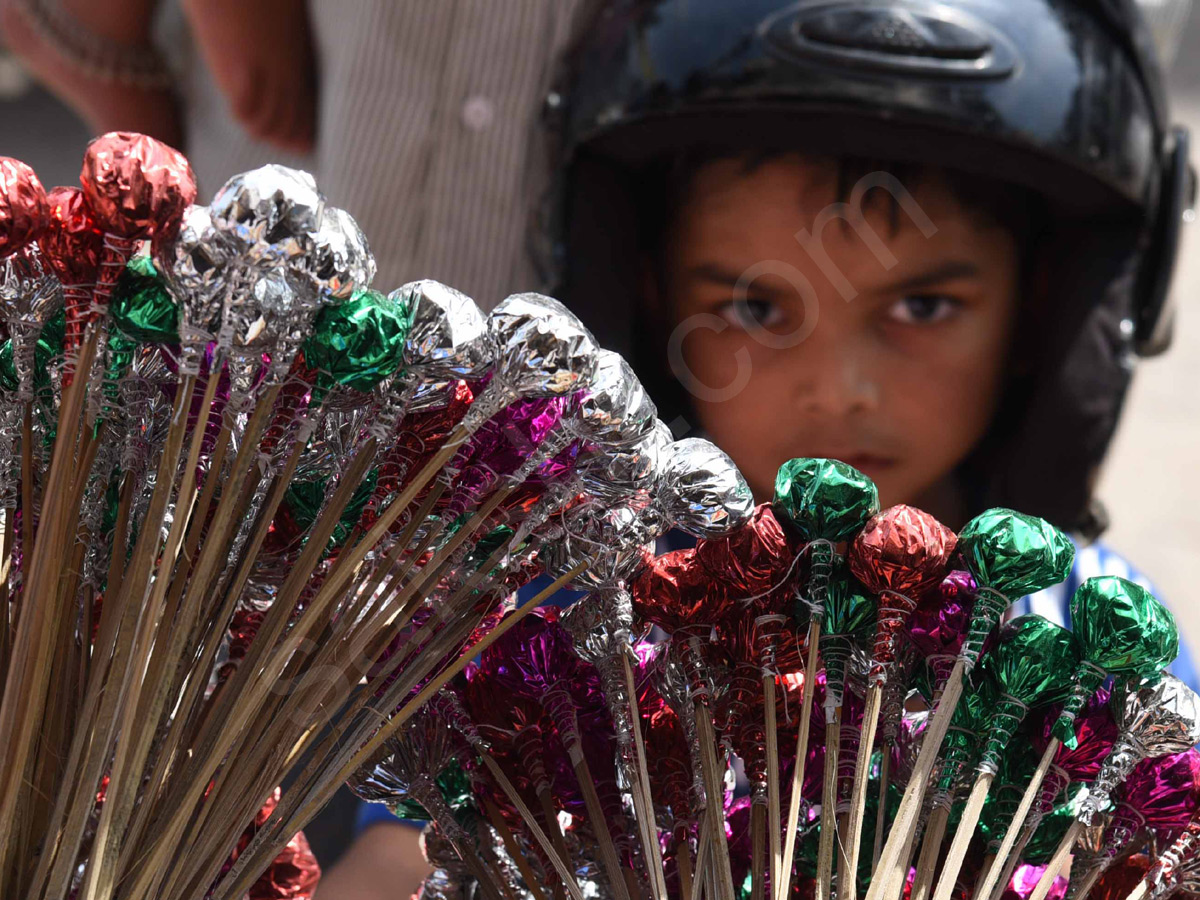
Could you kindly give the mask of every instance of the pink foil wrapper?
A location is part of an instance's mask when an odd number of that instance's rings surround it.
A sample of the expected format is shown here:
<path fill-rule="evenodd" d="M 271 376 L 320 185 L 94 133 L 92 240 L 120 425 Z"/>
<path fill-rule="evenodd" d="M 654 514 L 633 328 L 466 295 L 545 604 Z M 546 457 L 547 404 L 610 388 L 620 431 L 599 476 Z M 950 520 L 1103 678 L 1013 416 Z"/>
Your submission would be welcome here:
<path fill-rule="evenodd" d="M 1183 828 L 1200 808 L 1200 752 L 1194 748 L 1182 753 L 1144 761 L 1135 766 L 1124 786 L 1119 804 L 1135 809 L 1145 824 L 1157 830 L 1178 830 Z"/>
<path fill-rule="evenodd" d="M 1002 895 L 1002 900 L 1027 900 L 1032 894 L 1046 867 L 1025 864 L 1017 866 L 1011 880 Z M 1060 875 L 1054 881 L 1047 896 L 1047 900 L 1062 900 L 1066 895 L 1068 884 L 1068 878 Z"/>
<path fill-rule="evenodd" d="M 975 580 L 966 571 L 956 570 L 947 575 L 938 587 L 923 592 L 913 613 L 909 618 L 907 631 L 911 643 L 924 658 L 939 683 L 943 684 L 958 655 L 968 628 L 974 603 Z"/>
<path fill-rule="evenodd" d="M 1091 781 L 1096 777 L 1119 732 L 1109 709 L 1109 691 L 1102 687 L 1090 698 L 1074 722 L 1078 745 L 1074 749 L 1061 745 L 1055 755 L 1054 764 L 1060 767 L 1075 781 Z M 1061 708 L 1061 704 L 1053 704 L 1042 712 L 1041 724 L 1032 728 L 1031 741 L 1035 750 L 1039 755 L 1043 753 L 1052 736 L 1052 729 Z"/>
<path fill-rule="evenodd" d="M 503 409 L 479 430 L 454 464 L 460 471 L 442 509 L 447 516 L 456 517 L 475 504 L 494 487 L 501 477 L 514 473 L 524 461 L 536 452 L 538 447 L 561 420 L 568 398 L 557 397 L 548 399 L 520 400 Z"/>

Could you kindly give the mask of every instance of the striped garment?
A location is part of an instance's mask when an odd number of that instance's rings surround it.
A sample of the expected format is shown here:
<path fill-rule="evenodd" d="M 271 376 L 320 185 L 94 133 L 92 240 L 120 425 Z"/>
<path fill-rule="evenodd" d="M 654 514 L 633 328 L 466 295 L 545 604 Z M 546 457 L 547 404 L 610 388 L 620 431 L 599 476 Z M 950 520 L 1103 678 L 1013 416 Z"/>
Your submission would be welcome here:
<path fill-rule="evenodd" d="M 1070 599 L 1080 584 L 1088 578 L 1105 575 L 1118 576 L 1137 582 L 1157 595 L 1153 583 L 1123 557 L 1100 541 L 1084 547 L 1077 546 L 1074 566 L 1066 581 L 1023 598 L 1012 605 L 1006 617 L 1011 618 L 1026 614 L 1037 614 L 1059 625 L 1070 627 Z M 1200 683 L 1190 649 L 1181 635 L 1179 656 L 1168 670 L 1195 689 L 1200 690 Z"/>
<path fill-rule="evenodd" d="M 531 226 L 549 181 L 548 149 L 539 125 L 557 57 L 569 45 L 577 15 L 590 0 L 309 0 L 320 77 L 316 151 L 309 157 L 294 157 L 251 139 L 232 118 L 226 101 L 191 44 L 179 9 L 165 9 L 158 37 L 178 67 L 188 138 L 187 153 L 197 174 L 202 198 L 211 195 L 230 175 L 274 161 L 312 171 L 330 203 L 349 210 L 366 232 L 380 268 L 375 286 L 387 291 L 416 278 L 435 278 L 461 289 L 488 310 L 511 292 L 542 286 L 527 241 L 539 231 Z"/>

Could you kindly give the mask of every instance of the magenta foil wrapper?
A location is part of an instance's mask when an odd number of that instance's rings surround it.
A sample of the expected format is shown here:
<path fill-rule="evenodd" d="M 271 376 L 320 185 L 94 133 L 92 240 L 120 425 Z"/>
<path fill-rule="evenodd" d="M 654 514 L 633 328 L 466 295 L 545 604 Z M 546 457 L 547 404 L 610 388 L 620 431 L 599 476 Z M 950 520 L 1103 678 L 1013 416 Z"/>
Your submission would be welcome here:
<path fill-rule="evenodd" d="M 926 661 L 938 683 L 944 683 L 958 655 L 968 628 L 974 603 L 975 581 L 967 571 L 956 570 L 949 573 L 936 588 L 924 592 L 908 621 L 907 633 L 912 644 Z"/>
<path fill-rule="evenodd" d="M 1091 781 L 1096 777 L 1118 734 L 1118 730 L 1109 708 L 1109 689 L 1102 687 L 1089 699 L 1075 721 L 1077 745 L 1074 749 L 1061 745 L 1055 755 L 1054 764 L 1060 767 L 1075 781 Z M 1043 710 L 1041 724 L 1032 729 L 1031 740 L 1034 748 L 1039 755 L 1043 753 L 1052 736 L 1052 729 L 1061 709 L 1061 704 L 1054 704 Z"/>
<path fill-rule="evenodd" d="M 1022 864 L 1018 866 L 1014 871 L 1012 878 L 1002 895 L 1002 900 L 1027 900 L 1033 893 L 1046 867 L 1042 866 Z M 1060 875 L 1055 880 L 1047 896 L 1047 900 L 1063 900 L 1066 895 L 1068 884 L 1068 878 Z"/>
<path fill-rule="evenodd" d="M 495 486 L 500 477 L 514 473 L 536 450 L 561 419 L 569 398 L 556 397 L 547 399 L 520 400 L 503 409 L 480 429 L 453 465 L 460 469 L 443 512 L 453 519 L 475 504 Z"/>

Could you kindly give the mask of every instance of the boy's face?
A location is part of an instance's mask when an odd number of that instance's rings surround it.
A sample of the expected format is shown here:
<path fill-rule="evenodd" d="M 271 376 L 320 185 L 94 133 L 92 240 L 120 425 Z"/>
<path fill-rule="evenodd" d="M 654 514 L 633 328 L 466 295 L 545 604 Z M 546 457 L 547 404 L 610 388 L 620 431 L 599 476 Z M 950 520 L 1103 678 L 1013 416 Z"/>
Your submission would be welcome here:
<path fill-rule="evenodd" d="M 833 165 L 794 157 L 777 157 L 747 172 L 743 160 L 717 160 L 698 170 L 667 242 L 663 299 L 674 326 L 672 368 L 693 397 L 698 423 L 736 461 L 760 500 L 770 498 L 777 466 L 793 456 L 843 459 L 875 480 L 884 506 L 905 502 L 938 511 L 948 476 L 984 435 L 998 402 L 1017 308 L 1019 255 L 1012 235 L 960 206 L 945 185 L 933 179 L 903 186 L 919 207 L 914 220 L 901 205 L 893 232 L 886 197 L 873 190 L 868 208 L 848 198 L 862 212 L 856 228 L 833 218 L 836 177 Z"/>

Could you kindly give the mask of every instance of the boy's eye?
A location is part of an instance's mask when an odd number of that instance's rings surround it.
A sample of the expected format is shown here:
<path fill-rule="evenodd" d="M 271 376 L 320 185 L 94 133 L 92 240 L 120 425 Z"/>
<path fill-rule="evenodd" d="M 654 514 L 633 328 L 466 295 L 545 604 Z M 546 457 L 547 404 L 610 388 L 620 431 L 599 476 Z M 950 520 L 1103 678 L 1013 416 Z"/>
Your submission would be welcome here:
<path fill-rule="evenodd" d="M 903 324 L 918 325 L 934 324 L 949 318 L 962 307 L 962 302 L 953 297 L 942 295 L 915 295 L 902 298 L 889 307 L 887 314 L 890 319 Z"/>
<path fill-rule="evenodd" d="M 716 311 L 733 326 L 746 330 L 753 326 L 768 328 L 778 325 L 785 315 L 778 305 L 770 301 L 757 299 L 725 301 Z"/>

